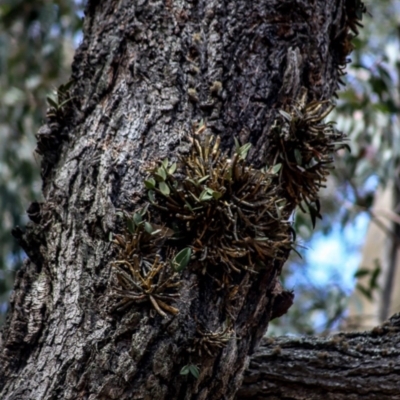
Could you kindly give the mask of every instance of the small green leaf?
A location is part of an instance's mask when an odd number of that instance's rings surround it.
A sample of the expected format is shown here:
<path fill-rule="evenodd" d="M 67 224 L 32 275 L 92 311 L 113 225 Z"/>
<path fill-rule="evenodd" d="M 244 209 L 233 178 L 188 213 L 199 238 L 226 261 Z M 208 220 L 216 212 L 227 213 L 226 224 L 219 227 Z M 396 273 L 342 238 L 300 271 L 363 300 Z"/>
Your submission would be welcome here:
<path fill-rule="evenodd" d="M 58 110 L 59 107 L 57 102 L 50 97 L 47 96 L 46 99 L 50 106 L 51 106 L 57 110 Z"/>
<path fill-rule="evenodd" d="M 134 234 L 136 230 L 136 226 L 134 220 L 130 218 L 127 218 L 127 225 L 128 231 L 132 234 Z"/>
<path fill-rule="evenodd" d="M 357 284 L 356 287 L 356 289 L 360 291 L 368 300 L 372 301 L 372 294 L 371 290 L 367 289 L 361 285 L 359 284 Z"/>
<path fill-rule="evenodd" d="M 295 149 L 294 152 L 295 159 L 297 164 L 301 166 L 302 165 L 302 161 L 303 161 L 301 153 L 299 149 Z"/>
<path fill-rule="evenodd" d="M 189 370 L 191 374 L 192 374 L 195 379 L 198 379 L 200 373 L 199 369 L 196 365 L 192 364 L 190 365 L 189 366 Z"/>
<path fill-rule="evenodd" d="M 145 221 L 147 222 L 144 222 L 144 228 L 147 233 L 152 234 L 154 230 L 152 226 L 149 222 Z"/>
<path fill-rule="evenodd" d="M 223 193 L 217 191 L 213 191 L 212 195 L 214 199 L 218 200 L 219 199 L 222 197 Z"/>
<path fill-rule="evenodd" d="M 155 192 L 153 190 L 149 190 L 148 195 L 149 201 L 154 204 L 155 202 Z"/>
<path fill-rule="evenodd" d="M 167 175 L 165 169 L 163 167 L 159 167 L 154 175 L 155 179 L 159 181 L 165 181 L 167 177 Z"/>
<path fill-rule="evenodd" d="M 162 194 L 166 197 L 168 197 L 170 194 L 170 189 L 168 185 L 164 182 L 160 182 L 159 184 L 159 188 Z"/>
<path fill-rule="evenodd" d="M 147 212 L 149 204 L 147 204 L 139 211 L 137 212 L 142 216 L 140 217 L 144 217 Z"/>
<path fill-rule="evenodd" d="M 252 145 L 250 144 L 252 143 L 246 143 L 246 144 L 242 146 L 238 149 L 237 153 L 242 159 L 246 159 L 249 151 Z"/>
<path fill-rule="evenodd" d="M 372 271 L 372 272 L 369 284 L 370 285 L 370 289 L 374 289 L 379 288 L 378 279 L 379 276 L 381 272 L 381 269 L 379 265 Z"/>
<path fill-rule="evenodd" d="M 149 178 L 149 179 L 144 181 L 144 184 L 146 188 L 150 190 L 155 188 L 156 184 L 156 180 L 155 182 L 154 178 Z"/>
<path fill-rule="evenodd" d="M 189 365 L 185 365 L 180 371 L 180 375 L 188 375 L 189 373 Z"/>
<path fill-rule="evenodd" d="M 272 167 L 271 173 L 273 174 L 276 174 L 281 170 L 282 164 L 280 163 L 277 164 Z"/>
<path fill-rule="evenodd" d="M 207 189 L 203 190 L 199 197 L 199 200 L 202 201 L 207 201 L 212 199 L 213 197 L 213 190 L 209 188 L 205 188 Z"/>
<path fill-rule="evenodd" d="M 234 142 L 236 150 L 236 152 L 238 152 L 240 148 L 240 146 L 239 142 L 235 136 L 234 138 Z"/>
<path fill-rule="evenodd" d="M 186 267 L 190 260 L 191 254 L 191 248 L 185 248 L 179 252 L 174 258 L 172 261 L 172 265 L 173 269 L 177 272 L 180 272 Z"/>
<path fill-rule="evenodd" d="M 162 165 L 166 171 L 167 167 L 168 169 L 168 162 L 169 164 L 168 158 L 166 158 L 162 161 Z"/>
<path fill-rule="evenodd" d="M 109 241 L 111 242 L 113 239 L 113 232 L 110 232 L 109 235 Z"/>
<path fill-rule="evenodd" d="M 173 172 L 175 172 L 177 168 L 177 164 L 175 163 L 173 163 L 168 170 L 168 174 L 171 175 L 175 173 Z"/>
<path fill-rule="evenodd" d="M 142 216 L 138 213 L 134 213 L 133 218 L 133 222 L 134 220 L 135 225 L 139 226 L 142 222 Z"/>
<path fill-rule="evenodd" d="M 185 204 L 184 208 L 186 208 L 190 211 L 193 212 L 193 209 L 191 205 L 185 200 Z"/>
<path fill-rule="evenodd" d="M 354 278 L 361 278 L 370 274 L 370 270 L 364 268 L 360 268 L 362 269 L 357 270 L 355 274 L 354 273 Z"/>

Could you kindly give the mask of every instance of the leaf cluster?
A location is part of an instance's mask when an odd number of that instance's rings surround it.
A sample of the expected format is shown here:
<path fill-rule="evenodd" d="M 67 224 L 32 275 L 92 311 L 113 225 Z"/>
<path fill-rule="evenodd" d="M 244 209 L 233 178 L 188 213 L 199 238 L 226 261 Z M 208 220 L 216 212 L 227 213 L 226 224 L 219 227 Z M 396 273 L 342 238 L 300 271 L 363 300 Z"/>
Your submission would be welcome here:
<path fill-rule="evenodd" d="M 146 221 L 147 207 L 130 216 L 125 213 L 126 223 L 126 229 L 124 234 L 113 234 L 112 242 L 117 245 L 119 249 L 117 261 L 113 262 L 115 280 L 112 290 L 113 296 L 120 299 L 114 307 L 118 312 L 135 303 L 149 302 L 161 316 L 166 317 L 166 312 L 175 315 L 179 310 L 170 304 L 179 297 L 178 290 L 181 284 L 179 272 L 186 266 L 190 258 L 190 249 L 184 249 L 174 257 L 169 254 L 166 255 L 171 261 L 164 261 L 163 246 L 169 234 L 167 229 L 155 226 Z"/>
<path fill-rule="evenodd" d="M 276 176 L 269 171 L 254 169 L 246 159 L 250 145 L 236 146 L 236 150 L 231 158 L 220 150 L 220 137 L 205 136 L 194 140 L 191 153 L 180 159 L 179 165 L 164 160 L 161 165 L 151 170 L 149 179 L 145 183 L 151 205 L 163 215 L 162 221 L 171 221 L 171 227 L 186 245 L 191 248 L 199 266 L 204 273 L 223 268 L 226 273 L 237 272 L 244 270 L 256 271 L 266 267 L 271 259 L 282 259 L 284 254 L 291 246 L 291 237 L 289 224 L 284 210 L 286 203 L 278 194 L 276 186 L 272 183 Z"/>
<path fill-rule="evenodd" d="M 273 156 L 273 164 L 281 166 L 279 173 L 279 184 L 293 205 L 299 205 L 304 212 L 304 205 L 308 208 L 314 227 L 316 218 L 320 217 L 318 195 L 320 188 L 325 187 L 324 183 L 332 168 L 333 154 L 338 150 L 348 146 L 344 142 L 344 134 L 336 129 L 332 122 L 324 123 L 322 121 L 334 107 L 326 101 L 305 103 L 306 94 L 305 90 L 299 101 L 289 110 L 279 110 L 279 114 L 272 128 L 274 139 L 271 143 L 270 151 Z"/>

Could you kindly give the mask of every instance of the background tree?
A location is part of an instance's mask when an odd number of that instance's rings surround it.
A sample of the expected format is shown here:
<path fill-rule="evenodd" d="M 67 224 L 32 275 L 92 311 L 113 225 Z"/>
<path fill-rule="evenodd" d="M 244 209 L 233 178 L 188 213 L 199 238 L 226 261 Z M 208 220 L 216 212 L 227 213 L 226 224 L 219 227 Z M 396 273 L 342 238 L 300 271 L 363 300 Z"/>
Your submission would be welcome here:
<path fill-rule="evenodd" d="M 76 13 L 80 2 L 60 1 L 56 4 L 46 1 L 5 1 L 0 4 L 0 132 L 1 139 L 0 154 L 0 215 L 2 223 L 0 227 L 0 325 L 4 317 L 16 270 L 21 266 L 23 255 L 20 248 L 10 234 L 11 229 L 17 225 L 24 226 L 27 221 L 25 211 L 30 201 L 40 198 L 39 160 L 34 158 L 35 134 L 45 119 L 46 109 L 46 96 L 69 77 L 73 53 L 73 40 L 75 35 L 81 28 L 81 23 Z"/>

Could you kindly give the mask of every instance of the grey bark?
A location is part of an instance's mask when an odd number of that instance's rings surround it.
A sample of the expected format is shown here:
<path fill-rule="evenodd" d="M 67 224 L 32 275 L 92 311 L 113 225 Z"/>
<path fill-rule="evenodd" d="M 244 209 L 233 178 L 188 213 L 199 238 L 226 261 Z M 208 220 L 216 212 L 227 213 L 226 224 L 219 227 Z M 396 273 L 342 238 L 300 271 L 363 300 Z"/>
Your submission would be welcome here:
<path fill-rule="evenodd" d="M 371 332 L 349 333 L 342 333 L 326 338 L 313 337 L 264 339 L 259 349 L 252 357 L 241 388 L 237 395 L 236 400 L 273 400 L 277 399 L 298 400 L 330 399 L 339 400 L 363 399 L 368 400 L 395 400 L 400 398 L 400 314 L 396 314 L 381 326 L 374 328 Z"/>
<path fill-rule="evenodd" d="M 269 322 L 283 260 L 272 260 L 268 270 L 251 280 L 248 273 L 242 273 L 237 279 L 239 289 L 234 303 L 232 336 L 226 346 L 200 358 L 192 359 L 189 351 L 196 336 L 199 323 L 209 331 L 217 331 L 226 319 L 220 295 L 211 279 L 189 270 L 183 273 L 177 317 L 151 316 L 148 305 L 117 314 L 110 309 L 111 264 L 116 254 L 109 240 L 110 233 L 120 232 L 115 215 L 119 209 L 132 211 L 141 204 L 146 166 L 167 157 L 174 159 L 188 151 L 185 139 L 201 119 L 206 119 L 209 133 L 221 135 L 223 149 L 232 149 L 233 137 L 253 144 L 251 159 L 257 168 L 269 161 L 270 129 L 278 110 L 293 103 L 303 87 L 308 88 L 308 101 L 330 99 L 337 88 L 343 33 L 346 21 L 344 0 L 292 1 L 273 0 L 259 1 L 236 0 L 182 1 L 89 1 L 86 12 L 83 41 L 76 54 L 72 68 L 72 99 L 64 109 L 54 111 L 38 135 L 38 151 L 42 156 L 43 202 L 34 204 L 28 211 L 32 221 L 24 231 L 18 228 L 13 232 L 30 258 L 17 276 L 8 321 L 4 329 L 0 368 L 0 398 L 8 399 L 232 399 L 241 384 L 243 373 Z M 200 366 L 200 377 L 196 379 L 179 375 L 180 368 L 192 362 Z"/>

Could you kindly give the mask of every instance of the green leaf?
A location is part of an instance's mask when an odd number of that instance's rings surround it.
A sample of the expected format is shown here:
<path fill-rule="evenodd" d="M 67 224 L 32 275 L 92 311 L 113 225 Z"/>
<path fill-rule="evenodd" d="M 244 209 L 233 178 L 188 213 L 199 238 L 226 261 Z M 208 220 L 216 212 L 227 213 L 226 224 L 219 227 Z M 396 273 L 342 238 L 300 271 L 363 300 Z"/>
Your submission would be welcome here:
<path fill-rule="evenodd" d="M 177 164 L 175 163 L 173 163 L 168 170 L 168 174 L 171 175 L 175 173 L 173 172 L 175 172 L 177 168 Z"/>
<path fill-rule="evenodd" d="M 167 170 L 169 161 L 168 158 L 165 158 L 162 162 L 162 166 L 163 166 L 165 170 Z"/>
<path fill-rule="evenodd" d="M 132 234 L 134 234 L 136 230 L 136 226 L 134 220 L 130 218 L 127 218 L 127 225 L 128 231 Z"/>
<path fill-rule="evenodd" d="M 294 152 L 295 159 L 297 164 L 301 166 L 303 161 L 301 153 L 299 149 L 295 149 Z"/>
<path fill-rule="evenodd" d="M 149 190 L 148 195 L 149 201 L 154 204 L 155 202 L 155 192 L 153 190 Z"/>
<path fill-rule="evenodd" d="M 147 222 L 144 222 L 144 228 L 147 233 L 152 234 L 154 230 L 152 226 L 149 222 L 145 221 Z"/>
<path fill-rule="evenodd" d="M 163 167 L 159 167 L 154 175 L 155 179 L 159 181 L 165 181 L 167 177 L 167 175 L 165 169 Z"/>
<path fill-rule="evenodd" d="M 246 143 L 246 144 L 242 146 L 238 149 L 237 153 L 242 159 L 246 159 L 249 151 L 252 145 L 250 144 L 252 143 Z"/>
<path fill-rule="evenodd" d="M 190 206 L 190 202 L 189 204 L 185 199 L 185 206 L 183 206 L 189 210 L 189 211 L 193 212 L 193 209 L 191 205 Z"/>
<path fill-rule="evenodd" d="M 144 181 L 144 184 L 147 189 L 154 189 L 156 185 L 156 180 L 155 182 L 154 178 L 149 178 L 149 179 Z"/>
<path fill-rule="evenodd" d="M 144 217 L 147 212 L 149 204 L 147 204 L 139 211 L 137 212 L 142 216 L 140 217 Z"/>
<path fill-rule="evenodd" d="M 180 371 L 180 375 L 188 375 L 190 370 L 189 369 L 189 365 L 185 365 Z"/>
<path fill-rule="evenodd" d="M 58 108 L 58 103 L 50 97 L 48 96 L 47 95 L 46 99 L 50 106 L 51 106 L 57 110 Z"/>
<path fill-rule="evenodd" d="M 191 248 L 185 248 L 179 252 L 174 258 L 172 261 L 172 265 L 173 269 L 177 272 L 180 272 L 186 267 L 190 260 L 191 254 Z"/>
<path fill-rule="evenodd" d="M 379 265 L 372 271 L 371 278 L 369 284 L 370 285 L 370 289 L 374 289 L 379 288 L 378 279 L 381 272 L 381 269 Z"/>
<path fill-rule="evenodd" d="M 142 216 L 138 213 L 134 213 L 133 218 L 133 222 L 134 220 L 135 225 L 139 226 L 142 222 Z"/>
<path fill-rule="evenodd" d="M 359 284 L 357 284 L 356 287 L 356 289 L 360 291 L 368 300 L 372 301 L 372 294 L 371 290 L 367 289 L 361 285 Z"/>
<path fill-rule="evenodd" d="M 240 146 L 239 142 L 235 136 L 234 138 L 234 142 L 236 150 L 236 152 L 238 152 L 240 148 Z"/>
<path fill-rule="evenodd" d="M 214 199 L 218 200 L 219 199 L 222 197 L 223 193 L 217 191 L 213 191 L 212 195 Z"/>
<path fill-rule="evenodd" d="M 164 182 L 160 182 L 159 184 L 159 188 L 162 194 L 167 197 L 170 195 L 170 189 L 168 185 Z"/>
<path fill-rule="evenodd" d="M 271 173 L 273 174 L 276 174 L 281 170 L 282 164 L 280 163 L 277 164 L 272 167 Z"/>
<path fill-rule="evenodd" d="M 189 370 L 191 374 L 192 374 L 195 379 L 198 379 L 200 373 L 199 368 L 195 365 L 191 364 L 190 366 L 189 364 Z"/>
<path fill-rule="evenodd" d="M 357 278 L 361 278 L 370 274 L 370 270 L 363 268 L 360 269 L 354 273 L 354 278 L 359 279 Z"/>
<path fill-rule="evenodd" d="M 199 197 L 199 200 L 202 201 L 207 201 L 213 199 L 213 190 L 209 188 L 208 188 L 204 190 L 203 190 Z"/>

